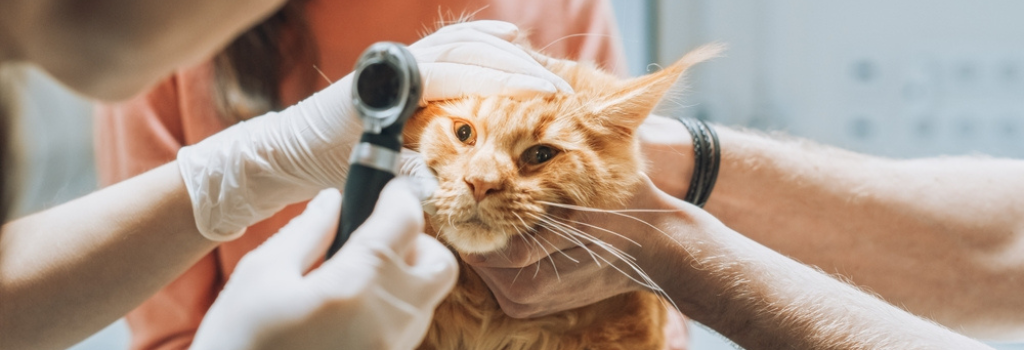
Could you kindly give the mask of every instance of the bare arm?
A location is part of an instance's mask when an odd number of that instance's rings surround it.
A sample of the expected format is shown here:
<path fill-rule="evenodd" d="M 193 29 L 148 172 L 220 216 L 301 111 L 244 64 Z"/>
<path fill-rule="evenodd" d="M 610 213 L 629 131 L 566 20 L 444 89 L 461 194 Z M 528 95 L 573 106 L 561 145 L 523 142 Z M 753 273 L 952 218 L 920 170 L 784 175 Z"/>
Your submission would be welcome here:
<path fill-rule="evenodd" d="M 654 219 L 669 237 L 651 231 L 642 236 L 662 239 L 661 245 L 648 242 L 647 247 L 658 247 L 645 268 L 685 314 L 710 327 L 748 349 L 771 349 L 786 348 L 809 349 L 936 349 L 944 348 L 971 349 L 988 348 L 980 343 L 910 314 L 832 278 L 783 256 L 737 233 L 698 209 L 666 195 L 662 198 L 664 208 L 677 208 L 679 212 Z"/>
<path fill-rule="evenodd" d="M 1024 337 L 1024 277 L 1024 171 L 1024 161 L 970 157 L 957 157 L 911 160 L 894 160 L 871 157 L 795 140 L 782 140 L 718 127 L 723 149 L 722 166 L 717 183 L 706 209 L 732 228 L 773 249 L 801 261 L 844 276 L 908 310 L 977 337 L 996 339 L 1019 339 Z M 685 194 L 692 160 L 687 131 L 676 121 L 653 117 L 648 131 L 648 155 L 657 160 L 652 176 L 659 187 L 680 198 Z"/>
<path fill-rule="evenodd" d="M 37 349 L 66 347 L 111 323 L 139 304 L 194 263 L 216 245 L 197 232 L 189 198 L 175 162 L 59 206 L 4 225 L 0 241 L 0 346 L 6 349 Z"/>
<path fill-rule="evenodd" d="M 629 210 L 610 213 L 590 210 L 574 213 L 567 222 L 585 222 L 572 226 L 562 226 L 560 234 L 542 230 L 538 232 L 551 247 L 532 246 L 525 240 L 510 240 L 508 249 L 483 256 L 469 255 L 465 259 L 490 287 L 502 309 L 514 317 L 530 317 L 573 308 L 625 292 L 641 289 L 661 290 L 686 315 L 712 328 L 746 348 L 755 349 L 963 349 L 986 348 L 982 344 L 899 309 L 857 289 L 786 257 L 730 229 L 710 214 L 660 191 L 650 182 L 641 187 L 626 206 Z M 564 239 L 572 235 L 603 244 L 590 244 Z M 531 278 L 517 278 L 521 270 L 533 271 Z M 600 265 L 591 253 L 604 257 Z"/>

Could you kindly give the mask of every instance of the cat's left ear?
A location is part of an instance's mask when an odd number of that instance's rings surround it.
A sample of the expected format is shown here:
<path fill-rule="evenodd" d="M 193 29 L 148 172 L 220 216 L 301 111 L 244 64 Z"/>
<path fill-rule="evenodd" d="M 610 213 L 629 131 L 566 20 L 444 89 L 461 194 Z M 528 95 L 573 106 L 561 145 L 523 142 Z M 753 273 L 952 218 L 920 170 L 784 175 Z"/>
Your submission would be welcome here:
<path fill-rule="evenodd" d="M 662 98 L 689 67 L 706 60 L 716 57 L 724 50 L 725 46 L 717 43 L 704 45 L 690 52 L 673 64 L 657 72 L 623 82 L 610 94 L 605 96 L 601 102 L 595 105 L 594 112 L 608 119 L 610 123 L 632 130 L 636 129 L 647 117 Z"/>

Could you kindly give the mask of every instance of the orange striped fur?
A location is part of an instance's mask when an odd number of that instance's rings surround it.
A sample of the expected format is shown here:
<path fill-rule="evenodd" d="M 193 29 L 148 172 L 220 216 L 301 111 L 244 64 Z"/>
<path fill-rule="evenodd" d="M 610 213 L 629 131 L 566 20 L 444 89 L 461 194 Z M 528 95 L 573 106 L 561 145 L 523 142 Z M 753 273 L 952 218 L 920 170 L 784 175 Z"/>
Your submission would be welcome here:
<path fill-rule="evenodd" d="M 515 235 L 528 234 L 537 224 L 537 215 L 566 213 L 539 203 L 543 201 L 606 209 L 619 208 L 640 182 L 644 166 L 635 131 L 659 101 L 689 66 L 719 54 L 720 46 L 706 46 L 692 52 L 671 66 L 643 77 L 624 80 L 597 69 L 593 65 L 553 59 L 537 54 L 538 60 L 571 84 L 576 93 L 526 97 L 480 96 L 431 103 L 416 114 L 406 127 L 406 146 L 422 153 L 429 167 L 437 173 L 441 185 L 433 197 L 438 213 L 428 220 L 440 239 L 458 252 L 473 253 L 500 251 Z M 630 292 L 591 305 L 538 318 L 516 319 L 505 315 L 486 286 L 471 268 L 463 264 L 459 281 L 453 292 L 436 310 L 433 323 L 420 349 L 501 349 L 505 350 L 548 349 L 662 349 L 664 341 L 665 303 L 652 292 Z M 558 151 L 550 160 L 534 166 L 523 161 L 523 153 L 537 145 L 547 145 Z M 475 182 L 493 189 L 477 204 L 471 184 Z M 461 141 L 456 130 L 463 125 L 471 126 L 473 138 Z"/>

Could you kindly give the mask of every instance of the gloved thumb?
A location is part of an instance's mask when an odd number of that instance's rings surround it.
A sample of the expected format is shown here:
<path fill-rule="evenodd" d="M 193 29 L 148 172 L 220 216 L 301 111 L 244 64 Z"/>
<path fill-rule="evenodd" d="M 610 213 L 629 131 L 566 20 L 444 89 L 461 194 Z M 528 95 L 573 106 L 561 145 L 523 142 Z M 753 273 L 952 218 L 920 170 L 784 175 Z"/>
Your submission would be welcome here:
<path fill-rule="evenodd" d="M 389 182 L 381 192 L 378 200 L 371 214 L 363 224 L 353 232 L 349 240 L 332 259 L 327 260 L 321 267 L 311 273 L 309 277 L 322 278 L 329 281 L 339 278 L 352 278 L 353 274 L 359 274 L 371 280 L 377 278 L 372 276 L 382 273 L 381 269 L 388 260 L 396 260 L 404 265 L 405 255 L 415 242 L 417 235 L 423 231 L 424 225 L 422 211 L 419 201 L 413 193 L 409 180 L 401 177 Z M 360 205 L 360 203 L 345 203 L 345 205 Z"/>
<path fill-rule="evenodd" d="M 424 226 L 422 213 L 409 179 L 402 177 L 391 181 L 383 190 L 371 216 L 352 235 L 349 241 L 336 255 L 310 275 L 329 280 L 337 279 L 343 274 L 350 279 L 356 274 L 360 274 L 372 280 L 376 279 L 385 290 L 408 303 L 417 307 L 436 304 L 453 286 L 457 269 L 454 255 L 440 243 L 422 233 Z"/>
<path fill-rule="evenodd" d="M 431 308 L 435 307 L 451 290 L 454 286 L 458 275 L 458 266 L 453 254 L 448 248 L 432 237 L 425 234 L 419 234 L 415 242 L 414 255 L 405 271 L 408 275 L 408 281 L 414 284 L 410 290 L 415 290 L 415 293 L 410 293 L 406 299 L 420 305 L 427 305 Z"/>
<path fill-rule="evenodd" d="M 259 268 L 281 268 L 298 276 L 309 269 L 325 252 L 337 228 L 341 204 L 341 195 L 337 189 L 330 188 L 321 191 L 314 199 L 309 202 L 302 214 L 293 219 L 276 234 L 246 256 L 253 256 L 248 260 L 269 261 L 271 264 L 260 264 L 265 266 Z"/>

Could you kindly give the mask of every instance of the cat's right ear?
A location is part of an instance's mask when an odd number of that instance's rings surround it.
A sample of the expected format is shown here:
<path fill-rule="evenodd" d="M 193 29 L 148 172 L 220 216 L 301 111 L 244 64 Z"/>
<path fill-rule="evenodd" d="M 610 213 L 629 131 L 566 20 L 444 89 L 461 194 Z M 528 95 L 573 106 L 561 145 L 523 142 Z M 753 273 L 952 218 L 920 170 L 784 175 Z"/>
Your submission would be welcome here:
<path fill-rule="evenodd" d="M 658 103 L 688 68 L 696 64 L 718 56 L 724 49 L 726 45 L 714 43 L 702 46 L 690 52 L 673 64 L 659 71 L 650 74 L 625 81 L 612 90 L 610 94 L 604 96 L 600 102 L 594 105 L 594 113 L 605 117 L 612 124 L 632 130 L 636 129 L 653 110 Z"/>

